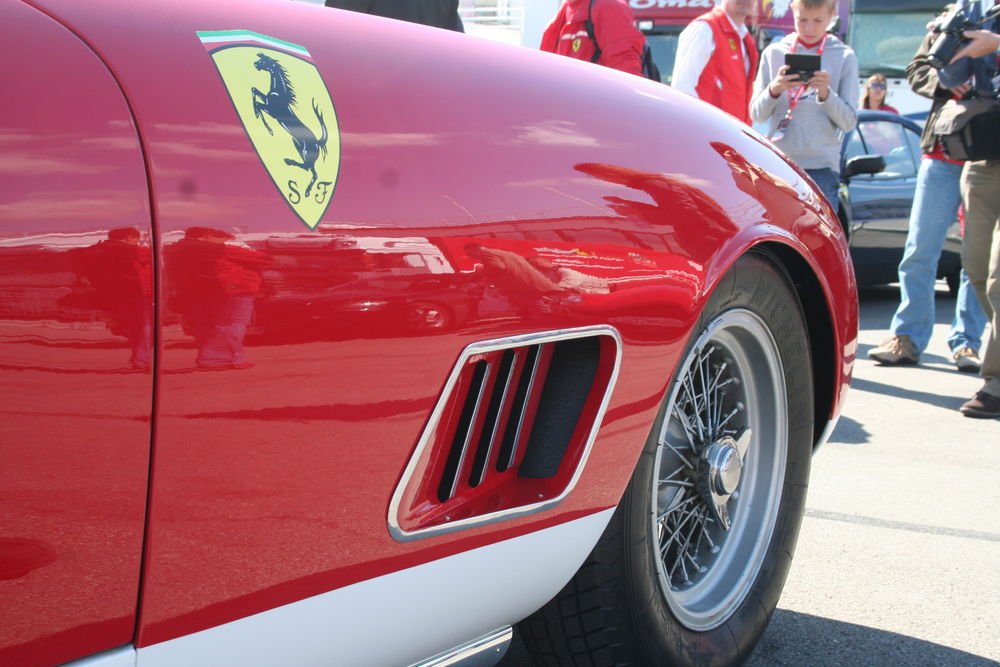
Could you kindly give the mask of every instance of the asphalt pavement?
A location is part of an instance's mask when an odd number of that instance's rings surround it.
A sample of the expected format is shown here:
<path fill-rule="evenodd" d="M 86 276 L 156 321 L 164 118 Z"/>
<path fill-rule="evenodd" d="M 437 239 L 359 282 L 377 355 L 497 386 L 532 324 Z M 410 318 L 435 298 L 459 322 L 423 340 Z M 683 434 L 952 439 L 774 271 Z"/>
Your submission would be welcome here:
<path fill-rule="evenodd" d="M 867 352 L 888 336 L 888 327 L 899 298 L 895 287 L 864 289 L 861 294 L 861 327 L 855 377 L 842 418 L 830 440 L 814 457 L 806 512 L 791 572 L 775 615 L 747 665 L 751 667 L 790 666 L 1000 666 L 1000 421 L 963 418 L 957 408 L 981 386 L 977 376 L 955 371 L 945 342 L 955 303 L 941 283 L 937 296 L 937 322 L 931 342 L 917 367 L 881 367 L 867 360 Z M 516 638 L 501 666 L 514 667 L 531 664 Z"/>

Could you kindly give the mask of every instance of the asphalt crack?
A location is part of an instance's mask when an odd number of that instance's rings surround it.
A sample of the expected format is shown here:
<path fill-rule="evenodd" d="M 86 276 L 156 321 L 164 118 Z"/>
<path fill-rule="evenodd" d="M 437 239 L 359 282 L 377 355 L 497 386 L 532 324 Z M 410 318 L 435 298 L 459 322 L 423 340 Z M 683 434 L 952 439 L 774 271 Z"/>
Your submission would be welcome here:
<path fill-rule="evenodd" d="M 926 534 L 970 539 L 993 542 L 1000 542 L 1000 534 L 985 532 L 950 528 L 895 521 L 869 517 L 816 510 L 806 510 L 805 516 L 818 519 L 832 521 Z"/>

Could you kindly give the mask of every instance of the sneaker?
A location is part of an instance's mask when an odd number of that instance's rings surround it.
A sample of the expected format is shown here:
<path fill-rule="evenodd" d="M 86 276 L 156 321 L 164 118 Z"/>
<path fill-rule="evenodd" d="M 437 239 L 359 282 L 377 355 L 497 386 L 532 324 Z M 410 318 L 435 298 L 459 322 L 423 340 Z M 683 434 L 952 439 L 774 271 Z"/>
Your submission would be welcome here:
<path fill-rule="evenodd" d="M 1000 417 L 1000 397 L 989 394 L 983 391 L 979 391 L 975 396 L 960 407 L 960 412 L 967 417 L 980 418 L 996 418 Z"/>
<path fill-rule="evenodd" d="M 952 357 L 957 367 L 960 372 L 977 373 L 981 370 L 981 361 L 976 351 L 967 346 L 963 346 L 954 351 Z"/>
<path fill-rule="evenodd" d="M 873 360 L 882 365 L 912 365 L 918 363 L 919 356 L 910 337 L 906 335 L 897 335 L 886 339 L 880 346 L 868 351 L 868 358 Z"/>

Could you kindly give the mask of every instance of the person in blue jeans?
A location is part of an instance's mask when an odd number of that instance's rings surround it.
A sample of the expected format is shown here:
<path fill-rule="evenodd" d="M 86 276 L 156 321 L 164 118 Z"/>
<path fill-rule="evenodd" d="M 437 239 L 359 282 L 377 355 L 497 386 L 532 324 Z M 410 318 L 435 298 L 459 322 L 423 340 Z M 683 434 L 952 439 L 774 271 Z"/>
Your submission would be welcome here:
<path fill-rule="evenodd" d="M 901 301 L 890 326 L 891 337 L 869 352 L 869 358 L 885 365 L 916 364 L 929 342 L 935 320 L 935 303 L 934 296 L 938 262 L 948 230 L 956 218 L 961 199 L 960 182 L 963 164 L 925 155 L 921 161 L 903 258 L 899 266 L 899 276 Z M 968 281 L 968 276 L 962 271 L 955 313 L 948 341 L 955 363 L 960 371 L 977 372 L 981 366 L 978 354 L 986 318 Z"/>
<path fill-rule="evenodd" d="M 934 287 L 938 263 L 949 228 L 956 218 L 961 201 L 960 182 L 963 164 L 947 158 L 930 129 L 941 107 L 952 97 L 966 94 L 970 89 L 966 83 L 950 90 L 940 84 L 937 72 L 925 57 L 936 35 L 930 32 L 907 68 L 908 81 L 915 92 L 934 100 L 921 140 L 924 155 L 919 168 L 907 239 L 899 269 L 901 301 L 890 326 L 891 336 L 867 355 L 882 365 L 916 364 L 930 340 L 935 319 Z M 948 340 L 953 360 L 961 372 L 979 372 L 981 364 L 979 353 L 986 317 L 963 269 L 961 276 L 955 314 Z"/>
<path fill-rule="evenodd" d="M 982 343 L 982 336 L 988 319 L 978 299 L 967 272 L 963 268 L 960 278 L 960 284 L 957 296 L 955 312 L 947 341 L 954 360 L 959 369 L 968 372 L 978 371 L 982 365 L 978 353 Z"/>

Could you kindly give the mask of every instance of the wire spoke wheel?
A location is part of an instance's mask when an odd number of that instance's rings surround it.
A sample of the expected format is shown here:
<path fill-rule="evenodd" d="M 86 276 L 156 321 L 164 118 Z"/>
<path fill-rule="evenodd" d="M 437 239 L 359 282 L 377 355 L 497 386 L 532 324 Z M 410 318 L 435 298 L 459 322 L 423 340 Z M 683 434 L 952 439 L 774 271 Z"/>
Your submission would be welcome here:
<path fill-rule="evenodd" d="M 815 431 L 816 392 L 811 350 L 821 350 L 820 342 L 813 346 L 794 282 L 766 253 L 753 252 L 741 257 L 715 285 L 672 371 L 670 384 L 648 431 L 628 487 L 593 553 L 557 597 L 518 626 L 526 645 L 538 664 L 590 667 L 597 665 L 633 665 L 637 667 L 700 665 L 736 666 L 747 660 L 768 624 L 789 572 L 805 506 Z"/>
<path fill-rule="evenodd" d="M 783 371 L 777 344 L 762 319 L 747 309 L 727 310 L 709 323 L 680 368 L 657 447 L 651 514 L 659 551 L 657 564 L 660 586 L 675 617 L 690 630 L 709 630 L 726 621 L 744 600 L 760 569 L 777 518 L 786 456 L 787 403 Z"/>

